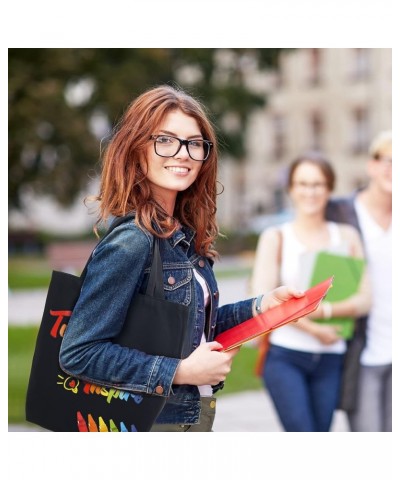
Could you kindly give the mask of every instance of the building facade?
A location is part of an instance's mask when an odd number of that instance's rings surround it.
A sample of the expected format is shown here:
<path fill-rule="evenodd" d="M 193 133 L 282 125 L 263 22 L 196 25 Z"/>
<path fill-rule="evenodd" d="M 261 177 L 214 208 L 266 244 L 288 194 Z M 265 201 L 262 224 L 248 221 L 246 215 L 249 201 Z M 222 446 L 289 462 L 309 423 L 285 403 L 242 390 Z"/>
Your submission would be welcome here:
<path fill-rule="evenodd" d="M 284 187 L 287 166 L 296 156 L 309 149 L 323 151 L 333 164 L 337 175 L 336 195 L 346 194 L 365 183 L 364 166 L 370 141 L 381 130 L 392 129 L 392 49 L 330 48 L 324 49 L 293 49 L 280 54 L 279 71 L 251 79 L 253 87 L 264 92 L 267 99 L 265 108 L 254 113 L 247 129 L 247 156 L 242 164 L 235 163 L 228 158 L 221 159 L 220 179 L 225 188 L 224 194 L 218 198 L 218 212 L 220 225 L 227 229 L 246 228 L 249 220 L 259 215 L 272 214 L 288 207 L 288 202 Z"/>

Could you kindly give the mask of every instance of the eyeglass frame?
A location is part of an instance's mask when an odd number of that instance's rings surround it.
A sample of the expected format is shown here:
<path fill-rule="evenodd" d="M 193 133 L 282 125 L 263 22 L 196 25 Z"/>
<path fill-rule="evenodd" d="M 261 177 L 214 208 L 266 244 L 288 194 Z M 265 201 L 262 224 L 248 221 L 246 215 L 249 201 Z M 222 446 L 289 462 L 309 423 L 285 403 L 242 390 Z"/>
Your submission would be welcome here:
<path fill-rule="evenodd" d="M 300 181 L 293 181 L 291 185 L 292 187 L 296 188 L 296 187 L 304 191 L 305 190 L 311 190 L 316 192 L 321 193 L 326 190 L 329 190 L 328 183 L 326 182 L 315 182 L 311 183 Z"/>
<path fill-rule="evenodd" d="M 185 146 L 188 154 L 191 159 L 195 161 L 205 162 L 209 157 L 213 144 L 211 141 L 203 139 L 198 139 L 208 145 L 208 149 L 207 156 L 201 160 L 193 158 L 190 153 L 189 148 L 189 143 L 196 140 L 179 139 L 181 138 L 170 135 L 162 134 L 152 135 L 151 134 L 150 139 L 155 141 L 153 143 L 155 154 L 163 158 L 171 158 L 177 155 L 180 151 L 183 145 Z M 179 141 L 180 145 L 177 151 L 172 155 L 161 155 L 157 152 L 156 145 L 156 141 L 158 137 L 167 137 L 175 139 Z"/>

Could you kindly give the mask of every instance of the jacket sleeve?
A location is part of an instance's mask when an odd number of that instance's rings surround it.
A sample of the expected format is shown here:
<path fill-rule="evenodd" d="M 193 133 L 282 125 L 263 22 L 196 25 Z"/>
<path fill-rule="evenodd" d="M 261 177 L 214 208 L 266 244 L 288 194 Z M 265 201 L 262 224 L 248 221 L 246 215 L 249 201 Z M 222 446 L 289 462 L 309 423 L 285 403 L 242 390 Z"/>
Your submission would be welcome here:
<path fill-rule="evenodd" d="M 162 392 L 166 397 L 170 393 L 173 379 L 180 360 L 166 357 L 148 355 L 141 351 L 120 346 L 112 341 L 121 331 L 132 298 L 138 291 L 143 278 L 144 270 L 149 262 L 151 239 L 133 224 L 125 224 L 116 228 L 95 250 L 89 263 L 80 296 L 75 306 L 63 339 L 60 352 L 60 366 L 67 373 L 83 380 L 128 390 L 147 393 Z"/>
<path fill-rule="evenodd" d="M 249 319 L 253 317 L 252 309 L 254 298 L 251 298 L 246 300 L 241 301 L 231 304 L 224 305 L 218 308 L 217 313 L 217 318 L 215 336 L 224 331 L 238 325 L 244 321 Z"/>

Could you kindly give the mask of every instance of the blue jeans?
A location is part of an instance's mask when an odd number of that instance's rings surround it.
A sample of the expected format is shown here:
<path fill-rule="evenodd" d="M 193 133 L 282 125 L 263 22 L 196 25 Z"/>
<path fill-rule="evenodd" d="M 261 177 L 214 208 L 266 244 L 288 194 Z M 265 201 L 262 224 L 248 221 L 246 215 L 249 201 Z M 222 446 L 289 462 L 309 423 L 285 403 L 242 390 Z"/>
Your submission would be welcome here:
<path fill-rule="evenodd" d="M 324 432 L 329 431 L 335 409 L 338 403 L 344 355 L 327 353 L 319 354 L 298 351 L 271 345 L 266 360 L 263 376 L 264 382 L 274 404 L 284 429 L 289 432 Z"/>

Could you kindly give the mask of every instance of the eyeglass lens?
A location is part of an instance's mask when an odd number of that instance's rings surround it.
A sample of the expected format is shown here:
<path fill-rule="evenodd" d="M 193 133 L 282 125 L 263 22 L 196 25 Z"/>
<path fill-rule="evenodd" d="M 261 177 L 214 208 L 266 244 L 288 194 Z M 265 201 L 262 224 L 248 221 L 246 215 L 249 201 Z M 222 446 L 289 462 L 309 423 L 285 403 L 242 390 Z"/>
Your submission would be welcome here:
<path fill-rule="evenodd" d="M 312 183 L 301 181 L 297 181 L 292 184 L 302 190 L 314 190 L 319 192 L 324 190 L 327 188 L 327 184 L 324 182 L 318 182 Z"/>

